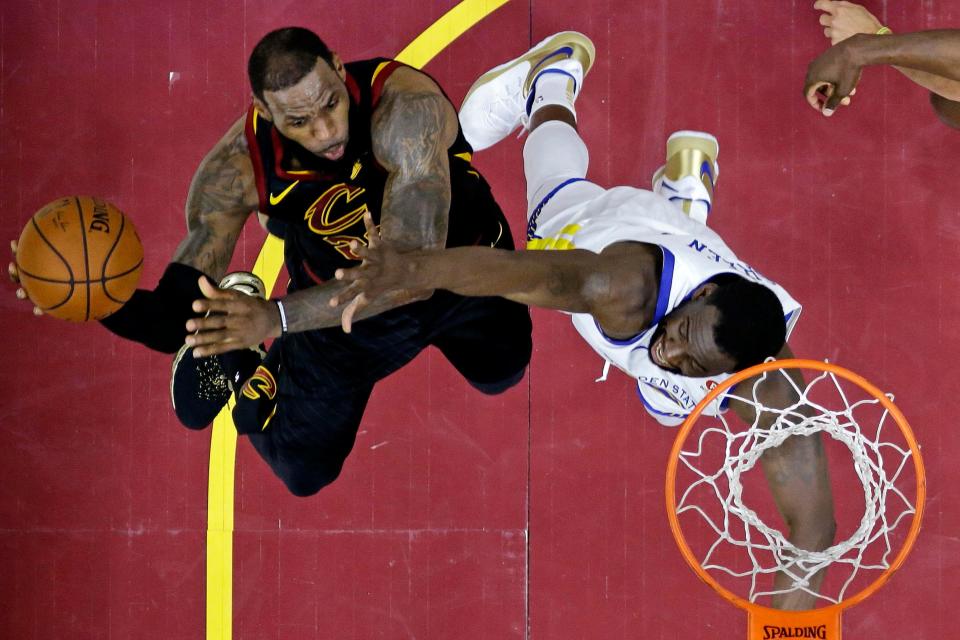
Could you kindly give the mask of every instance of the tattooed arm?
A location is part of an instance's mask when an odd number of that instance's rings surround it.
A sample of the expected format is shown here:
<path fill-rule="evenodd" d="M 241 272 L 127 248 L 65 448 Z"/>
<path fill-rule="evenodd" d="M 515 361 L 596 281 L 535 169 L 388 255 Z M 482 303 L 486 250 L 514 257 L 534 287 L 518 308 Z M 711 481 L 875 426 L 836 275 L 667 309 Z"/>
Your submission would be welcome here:
<path fill-rule="evenodd" d="M 185 343 L 187 320 L 195 313 L 191 303 L 201 295 L 198 282 L 208 276 L 218 280 L 226 271 L 239 234 L 250 212 L 256 209 L 258 202 L 252 166 L 243 132 L 244 122 L 242 118 L 235 123 L 202 161 L 191 184 L 186 207 L 187 236 L 179 246 L 155 289 L 151 291 L 139 289 L 121 309 L 101 321 L 106 328 L 118 336 L 141 343 L 155 350 L 171 353 L 176 351 Z"/>
<path fill-rule="evenodd" d="M 385 84 L 384 93 L 372 117 L 372 145 L 377 160 L 388 172 L 381 209 L 380 233 L 403 250 L 438 248 L 445 246 L 451 197 L 448 150 L 455 140 L 458 130 L 457 115 L 450 102 L 430 78 L 414 69 L 402 67 L 394 72 Z M 318 327 L 336 326 L 340 321 L 340 311 L 329 304 L 345 286 L 337 281 L 321 291 L 305 290 L 284 299 L 291 331 L 300 331 Z M 383 297 L 357 315 L 356 320 L 372 316 L 392 308 L 429 296 L 430 291 L 403 290 Z"/>
<path fill-rule="evenodd" d="M 455 140 L 458 129 L 457 115 L 452 105 L 432 80 L 416 70 L 403 67 L 396 70 L 385 83 L 383 95 L 373 114 L 371 131 L 374 155 L 388 173 L 381 210 L 381 233 L 403 249 L 438 248 L 445 244 L 451 198 L 448 150 Z M 187 325 L 188 330 L 202 333 L 188 337 L 187 343 L 196 346 L 196 355 L 208 355 L 255 344 L 281 333 L 280 321 L 275 305 L 205 286 L 203 292 L 209 298 L 194 305 L 197 312 L 215 311 L 226 314 L 191 320 Z M 332 281 L 293 293 L 283 299 L 290 333 L 339 325 L 341 311 L 330 304 L 345 287 L 344 283 Z M 431 295 L 431 291 L 400 290 L 384 296 L 366 307 L 354 319 L 361 319 Z"/>
<path fill-rule="evenodd" d="M 794 436 L 787 439 L 778 447 L 766 451 L 760 458 L 761 465 L 776 504 L 788 528 L 788 540 L 798 548 L 817 551 L 825 549 L 833 543 L 836 526 L 834 518 L 833 501 L 826 454 L 823 447 L 822 433 L 810 436 Z M 788 407 L 800 401 L 797 391 L 782 375 L 768 376 L 756 394 L 762 404 L 771 407 Z M 814 596 L 799 590 L 774 596 L 771 603 L 774 608 L 796 610 L 813 608 L 817 602 Z M 746 424 L 753 424 L 757 418 L 755 406 L 731 400 L 731 408 Z M 774 578 L 774 591 L 791 589 L 792 579 L 781 571 Z M 742 391 L 739 395 L 749 398 L 758 378 L 754 377 L 739 383 L 736 389 Z M 826 574 L 824 570 L 811 577 L 809 588 L 817 592 Z M 773 424 L 776 415 L 772 413 L 761 413 L 758 423 L 765 428 Z M 797 387 L 803 389 L 802 375 L 796 370 L 790 370 L 790 375 Z M 785 345 L 776 359 L 793 358 L 789 345 Z M 800 407 L 800 412 L 805 414 L 805 407 Z"/>
<path fill-rule="evenodd" d="M 202 161 L 190 185 L 186 207 L 187 237 L 179 244 L 172 261 L 193 267 L 218 281 L 226 272 L 238 238 L 249 214 L 258 208 L 258 197 L 250 155 L 244 133 L 245 117 L 238 120 Z"/>

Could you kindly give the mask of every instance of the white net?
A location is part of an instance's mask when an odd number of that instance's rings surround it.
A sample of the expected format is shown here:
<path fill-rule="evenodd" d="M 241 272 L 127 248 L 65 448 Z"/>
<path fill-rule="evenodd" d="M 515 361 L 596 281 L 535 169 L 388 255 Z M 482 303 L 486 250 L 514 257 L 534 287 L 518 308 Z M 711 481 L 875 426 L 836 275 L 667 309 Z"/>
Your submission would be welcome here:
<path fill-rule="evenodd" d="M 687 438 L 680 454 L 676 483 L 677 515 L 689 546 L 706 570 L 732 592 L 755 603 L 766 597 L 801 590 L 816 597 L 819 603 L 836 603 L 851 596 L 889 567 L 898 544 L 903 541 L 915 510 L 912 465 L 908 465 L 912 452 L 897 424 L 879 400 L 851 382 L 828 372 L 820 372 L 803 389 L 781 368 L 764 373 L 753 385 L 741 384 L 735 395 L 729 391 L 715 401 L 735 399 L 755 407 L 758 418 L 749 428 L 730 412 L 715 418 L 701 417 Z M 822 432 L 844 447 L 833 444 L 834 451 L 845 448 L 853 458 L 853 475 L 849 471 L 849 457 L 832 454 L 835 469 L 839 461 L 846 465 L 849 481 L 838 487 L 838 475 L 831 469 L 838 513 L 843 510 L 848 526 L 838 531 L 838 543 L 820 552 L 796 548 L 772 522 L 780 520 L 759 471 L 750 474 L 764 453 L 793 436 L 807 436 Z M 773 409 L 758 400 L 758 391 L 770 376 L 783 376 L 796 391 L 796 403 L 781 409 Z M 817 591 L 810 587 L 813 576 L 828 566 L 827 579 Z M 781 571 L 789 577 L 790 587 L 774 589 L 773 576 Z M 762 414 L 776 417 L 766 429 L 757 424 Z M 750 508 L 744 494 L 755 504 L 768 502 L 767 508 Z M 744 485 L 751 483 L 763 489 L 745 491 Z M 854 486 L 862 487 L 862 504 Z M 862 515 L 857 521 L 858 505 L 863 505 Z"/>

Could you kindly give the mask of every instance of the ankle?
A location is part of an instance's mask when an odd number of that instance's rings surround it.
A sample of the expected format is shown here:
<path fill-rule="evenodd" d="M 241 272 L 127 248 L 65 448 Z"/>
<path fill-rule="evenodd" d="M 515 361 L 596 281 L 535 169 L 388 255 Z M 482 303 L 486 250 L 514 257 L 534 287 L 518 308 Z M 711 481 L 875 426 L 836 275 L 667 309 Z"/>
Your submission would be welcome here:
<path fill-rule="evenodd" d="M 548 105 L 534 111 L 530 118 L 528 127 L 531 132 L 541 125 L 548 122 L 557 121 L 567 124 L 577 131 L 577 123 L 575 114 L 565 107 L 558 105 Z"/>
<path fill-rule="evenodd" d="M 580 88 L 583 76 L 582 67 L 576 61 L 566 60 L 540 70 L 532 80 L 527 99 L 526 110 L 528 118 L 532 121 L 534 117 L 542 110 L 554 107 L 560 107 L 569 113 L 563 116 L 563 120 L 571 124 L 575 124 L 576 113 L 574 103 Z M 572 118 L 573 123 L 569 122 Z"/>

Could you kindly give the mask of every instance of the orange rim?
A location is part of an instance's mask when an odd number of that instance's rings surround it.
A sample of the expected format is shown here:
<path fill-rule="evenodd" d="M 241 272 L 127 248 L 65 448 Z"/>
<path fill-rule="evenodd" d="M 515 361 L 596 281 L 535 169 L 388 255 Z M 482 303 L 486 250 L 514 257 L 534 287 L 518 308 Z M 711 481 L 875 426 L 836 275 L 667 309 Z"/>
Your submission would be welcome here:
<path fill-rule="evenodd" d="M 916 477 L 916 500 L 914 517 L 903 545 L 893 562 L 875 581 L 853 596 L 835 604 L 813 610 L 824 616 L 838 615 L 841 611 L 858 603 L 871 595 L 884 584 L 906 559 L 919 533 L 924 507 L 926 488 L 923 462 L 917 442 L 906 418 L 883 392 L 861 376 L 834 364 L 814 360 L 794 359 L 785 359 L 763 363 L 739 372 L 715 387 L 699 402 L 680 428 L 673 445 L 667 467 L 666 488 L 666 502 L 668 518 L 671 530 L 683 557 L 699 578 L 736 606 L 749 612 L 767 619 L 771 617 L 805 615 L 803 611 L 787 612 L 756 604 L 731 592 L 716 581 L 701 565 L 687 544 L 682 532 L 676 512 L 676 476 L 681 450 L 688 435 L 705 408 L 721 394 L 741 381 L 765 372 L 778 369 L 805 369 L 832 373 L 859 386 L 865 391 L 877 398 L 897 423 L 911 451 Z"/>

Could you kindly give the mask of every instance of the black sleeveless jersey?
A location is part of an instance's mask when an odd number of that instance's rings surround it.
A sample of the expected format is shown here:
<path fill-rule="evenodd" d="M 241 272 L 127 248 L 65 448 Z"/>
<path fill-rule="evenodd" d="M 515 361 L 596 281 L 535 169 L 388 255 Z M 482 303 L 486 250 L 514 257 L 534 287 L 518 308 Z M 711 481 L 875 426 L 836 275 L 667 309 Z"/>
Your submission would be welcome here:
<path fill-rule="evenodd" d="M 334 162 L 317 156 L 282 135 L 251 106 L 247 116 L 246 135 L 254 168 L 261 212 L 282 223 L 285 246 L 285 260 L 291 279 L 291 290 L 301 289 L 331 279 L 337 268 L 355 266 L 358 259 L 348 247 L 354 239 L 365 244 L 363 216 L 369 210 L 378 225 L 387 173 L 374 158 L 371 141 L 372 116 L 387 78 L 402 64 L 385 58 L 346 63 L 346 84 L 350 98 L 348 143 L 342 158 Z M 457 137 L 449 152 L 452 197 L 449 215 L 447 246 L 484 245 L 513 247 L 508 228 L 486 182 L 470 164 L 472 149 L 459 130 Z"/>

